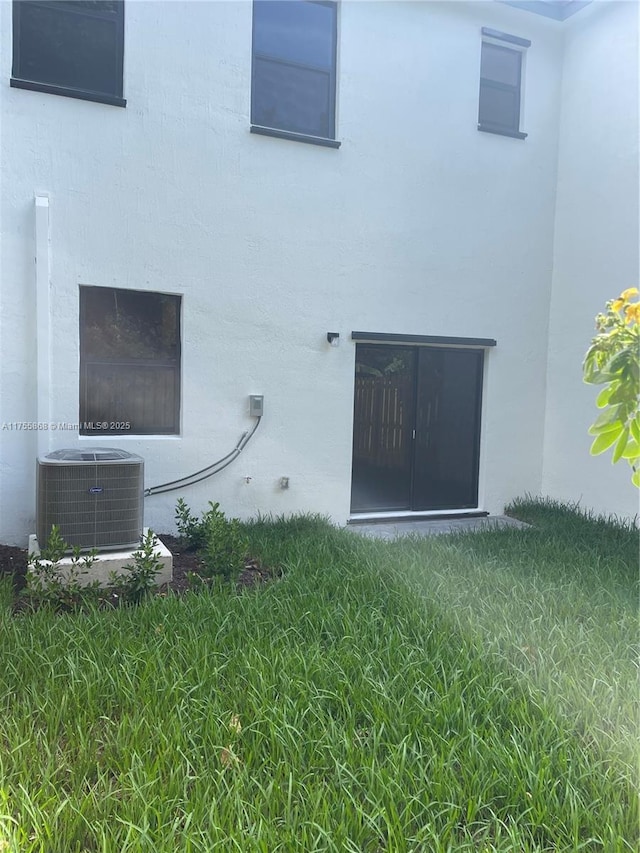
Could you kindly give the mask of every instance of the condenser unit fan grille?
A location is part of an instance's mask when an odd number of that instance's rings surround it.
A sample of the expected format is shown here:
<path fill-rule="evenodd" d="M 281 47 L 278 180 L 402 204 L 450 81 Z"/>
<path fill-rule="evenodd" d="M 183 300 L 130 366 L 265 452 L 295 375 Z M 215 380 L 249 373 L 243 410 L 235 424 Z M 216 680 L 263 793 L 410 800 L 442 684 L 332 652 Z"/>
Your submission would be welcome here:
<path fill-rule="evenodd" d="M 140 543 L 143 524 L 143 461 L 130 455 L 131 460 L 123 461 L 121 455 L 115 460 L 87 461 L 85 452 L 83 461 L 51 460 L 47 456 L 38 463 L 37 519 L 37 534 L 40 547 L 46 545 L 52 526 L 57 525 L 65 542 L 83 549 L 98 548 L 135 547 Z"/>

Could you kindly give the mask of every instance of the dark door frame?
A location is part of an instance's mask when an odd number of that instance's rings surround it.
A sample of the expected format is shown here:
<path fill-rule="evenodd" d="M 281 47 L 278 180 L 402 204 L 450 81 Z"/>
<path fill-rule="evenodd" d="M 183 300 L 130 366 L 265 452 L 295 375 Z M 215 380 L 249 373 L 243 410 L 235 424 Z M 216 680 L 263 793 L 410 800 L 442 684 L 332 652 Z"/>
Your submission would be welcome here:
<path fill-rule="evenodd" d="M 405 513 L 413 515 L 428 513 L 445 513 L 449 511 L 461 512 L 477 510 L 480 478 L 480 460 L 482 425 L 482 404 L 484 385 L 484 359 L 485 349 L 496 345 L 495 339 L 433 336 L 403 335 L 364 332 L 352 332 L 351 338 L 357 343 L 368 344 L 373 346 L 391 344 L 410 347 L 416 350 L 415 367 L 413 380 L 413 438 L 411 450 L 409 500 L 409 508 L 353 508 L 354 462 L 352 460 L 351 493 L 351 513 L 356 514 L 389 513 Z M 419 417 L 418 411 L 420 371 L 420 351 L 426 349 L 471 350 L 479 354 L 474 383 L 477 393 L 471 407 L 474 422 L 474 432 L 471 463 L 471 490 L 474 498 L 470 505 L 467 501 L 461 506 L 447 506 L 445 502 L 442 506 L 418 508 L 415 479 L 417 475 L 416 465 L 417 455 L 416 433 Z M 355 420 L 352 425 L 352 437 L 355 437 Z"/>

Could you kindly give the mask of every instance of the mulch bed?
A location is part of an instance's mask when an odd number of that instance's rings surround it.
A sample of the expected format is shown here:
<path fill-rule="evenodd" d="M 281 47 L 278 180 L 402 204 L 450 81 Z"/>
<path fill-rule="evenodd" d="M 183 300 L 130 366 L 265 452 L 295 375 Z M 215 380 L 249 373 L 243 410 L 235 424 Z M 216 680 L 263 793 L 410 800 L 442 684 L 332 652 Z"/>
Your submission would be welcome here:
<path fill-rule="evenodd" d="M 181 594 L 191 587 L 187 575 L 191 572 L 198 573 L 201 563 L 197 553 L 184 547 L 177 538 L 169 534 L 158 534 L 160 539 L 171 552 L 173 556 L 173 580 L 167 585 L 162 585 L 161 590 L 169 589 Z M 245 560 L 245 566 L 238 578 L 238 588 L 253 588 L 275 577 L 276 573 L 270 569 L 261 565 L 257 560 L 249 558 Z"/>
<path fill-rule="evenodd" d="M 182 594 L 192 587 L 187 575 L 199 572 L 201 562 L 197 553 L 184 547 L 177 538 L 169 534 L 159 534 L 159 537 L 173 555 L 173 581 L 158 588 L 160 593 L 165 592 L 169 589 L 178 594 Z M 0 578 L 12 575 L 16 594 L 26 587 L 27 550 L 0 544 Z M 239 589 L 252 589 L 277 576 L 277 572 L 261 565 L 256 559 L 246 559 L 244 570 L 240 573 L 237 584 Z"/>

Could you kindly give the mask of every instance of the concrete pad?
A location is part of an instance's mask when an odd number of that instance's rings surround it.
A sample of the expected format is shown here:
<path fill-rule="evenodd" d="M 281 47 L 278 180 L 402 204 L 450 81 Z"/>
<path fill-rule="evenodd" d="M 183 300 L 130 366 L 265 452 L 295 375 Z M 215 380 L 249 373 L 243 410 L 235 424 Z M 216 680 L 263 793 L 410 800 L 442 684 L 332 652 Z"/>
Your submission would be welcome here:
<path fill-rule="evenodd" d="M 369 522 L 361 523 L 353 522 L 348 525 L 348 529 L 357 534 L 371 538 L 388 539 L 395 539 L 403 536 L 412 535 L 424 536 L 450 534 L 455 532 L 472 531 L 501 528 L 529 528 L 528 524 L 506 516 L 486 516 L 474 518 L 459 518 L 407 521 L 398 521 L 392 520 L 373 523 Z"/>
<path fill-rule="evenodd" d="M 137 549 L 118 551 L 104 551 L 98 554 L 96 560 L 86 574 L 80 575 L 79 582 L 83 586 L 98 580 L 101 586 L 107 586 L 110 582 L 110 576 L 112 572 L 125 573 L 125 566 L 133 564 L 133 556 Z M 160 572 L 156 576 L 156 585 L 170 582 L 172 578 L 172 554 L 156 535 L 154 552 L 158 557 L 162 567 Z M 66 556 L 59 562 L 59 570 L 62 577 L 68 577 L 72 562 L 71 556 Z M 28 551 L 30 555 L 40 555 L 40 549 L 36 535 L 32 533 L 29 537 Z M 148 534 L 148 528 L 144 528 L 144 536 Z"/>

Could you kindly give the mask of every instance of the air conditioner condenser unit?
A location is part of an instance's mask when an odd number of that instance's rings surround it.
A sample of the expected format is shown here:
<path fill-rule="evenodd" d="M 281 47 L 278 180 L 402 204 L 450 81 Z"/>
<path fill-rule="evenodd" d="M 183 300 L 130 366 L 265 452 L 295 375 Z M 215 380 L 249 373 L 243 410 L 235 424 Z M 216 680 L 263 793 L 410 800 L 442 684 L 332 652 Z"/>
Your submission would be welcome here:
<path fill-rule="evenodd" d="M 93 548 L 100 550 L 138 548 L 143 534 L 144 480 L 144 460 L 139 456 L 113 448 L 96 447 L 58 450 L 37 459 L 36 532 L 40 548 L 46 547 L 53 525 L 57 525 L 65 542 L 85 550 Z"/>

